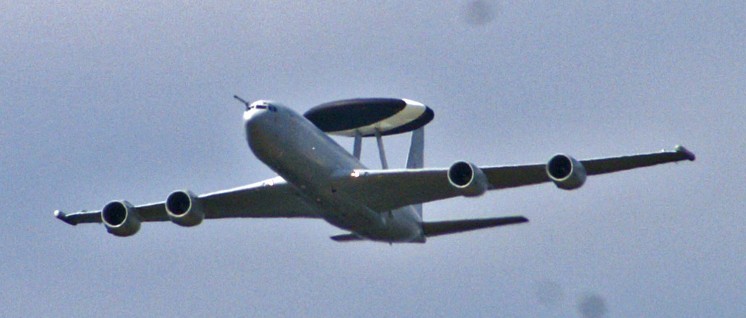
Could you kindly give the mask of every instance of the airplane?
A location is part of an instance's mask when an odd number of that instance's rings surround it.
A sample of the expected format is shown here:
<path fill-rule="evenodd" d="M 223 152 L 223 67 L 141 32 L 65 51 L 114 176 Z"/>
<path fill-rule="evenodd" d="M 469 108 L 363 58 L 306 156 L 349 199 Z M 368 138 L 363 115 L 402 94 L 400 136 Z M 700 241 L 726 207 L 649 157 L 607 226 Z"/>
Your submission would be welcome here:
<path fill-rule="evenodd" d="M 67 214 L 59 210 L 54 211 L 55 217 L 71 225 L 83 223 L 102 223 L 110 234 L 122 237 L 134 235 L 139 231 L 142 222 L 170 221 L 185 228 L 198 225 L 205 219 L 242 218 L 304 218 L 321 219 L 346 232 L 330 237 L 337 242 L 370 241 L 389 243 L 424 243 L 428 238 L 480 229 L 528 222 L 527 218 L 518 216 L 426 222 L 422 215 L 422 204 L 458 196 L 477 197 L 488 191 L 552 182 L 561 190 L 579 189 L 590 176 L 685 160 L 694 161 L 695 155 L 682 146 L 675 146 L 675 150 L 596 159 L 578 160 L 566 154 L 556 154 L 545 163 L 519 165 L 479 166 L 467 161 L 458 161 L 445 168 L 424 168 L 424 126 L 434 118 L 434 112 L 426 105 L 409 99 L 387 98 L 362 98 L 336 101 L 319 105 L 302 115 L 279 103 L 267 100 L 260 100 L 250 103 L 234 95 L 245 107 L 243 114 L 244 129 L 248 146 L 255 156 L 279 176 L 245 186 L 199 195 L 187 190 L 178 190 L 169 194 L 165 201 L 135 206 L 124 200 L 110 201 L 99 211 L 83 211 Z M 411 138 L 406 167 L 402 169 L 389 169 L 381 137 L 410 132 Z M 376 137 L 382 169 L 369 169 L 360 161 L 362 138 Z M 352 154 L 332 139 L 330 135 L 354 137 Z"/>

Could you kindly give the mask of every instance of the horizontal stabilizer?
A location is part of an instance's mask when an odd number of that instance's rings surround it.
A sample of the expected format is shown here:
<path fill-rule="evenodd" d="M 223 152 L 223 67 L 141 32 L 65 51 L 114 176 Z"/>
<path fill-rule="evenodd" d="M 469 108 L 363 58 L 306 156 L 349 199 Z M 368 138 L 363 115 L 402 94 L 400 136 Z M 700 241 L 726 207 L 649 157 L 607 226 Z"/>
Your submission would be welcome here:
<path fill-rule="evenodd" d="M 512 217 L 507 217 L 483 219 L 459 220 L 435 222 L 425 222 L 422 224 L 425 237 L 430 237 L 463 232 L 468 231 L 499 226 L 522 223 L 528 222 L 529 220 L 522 216 L 510 216 Z"/>
<path fill-rule="evenodd" d="M 332 236 L 331 239 L 338 242 L 346 242 L 357 241 L 361 241 L 365 240 L 365 239 L 357 235 L 350 233 L 352 234 L 347 234 Z"/>

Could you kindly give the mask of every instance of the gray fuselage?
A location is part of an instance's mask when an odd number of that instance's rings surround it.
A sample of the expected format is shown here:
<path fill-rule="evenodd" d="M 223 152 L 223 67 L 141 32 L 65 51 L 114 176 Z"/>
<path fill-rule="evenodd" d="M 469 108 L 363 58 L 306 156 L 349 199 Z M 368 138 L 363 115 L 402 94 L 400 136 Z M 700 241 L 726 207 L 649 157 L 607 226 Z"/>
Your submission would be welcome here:
<path fill-rule="evenodd" d="M 294 185 L 308 203 L 318 209 L 319 216 L 334 226 L 350 231 L 364 238 L 387 242 L 424 242 L 420 216 L 412 206 L 405 206 L 389 211 L 375 211 L 345 195 L 343 191 L 335 190 L 335 180 L 349 177 L 357 169 L 367 169 L 362 163 L 304 117 L 285 107 L 276 103 L 265 101 L 254 102 L 244 114 L 244 120 L 246 136 L 249 147 L 260 160 L 288 182 Z"/>

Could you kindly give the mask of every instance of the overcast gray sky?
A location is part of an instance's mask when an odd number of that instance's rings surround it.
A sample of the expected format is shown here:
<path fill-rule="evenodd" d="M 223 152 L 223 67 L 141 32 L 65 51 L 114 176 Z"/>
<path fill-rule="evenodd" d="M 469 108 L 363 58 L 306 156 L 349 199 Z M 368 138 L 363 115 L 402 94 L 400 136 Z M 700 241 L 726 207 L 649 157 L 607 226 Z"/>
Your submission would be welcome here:
<path fill-rule="evenodd" d="M 91 1 L 4 1 L 0 6 L 0 316 L 349 316 L 372 317 L 452 316 L 555 317 L 742 317 L 746 311 L 746 164 L 746 6 L 743 1 L 608 2 L 504 1 L 373 1 L 365 2 L 225 1 L 207 4 Z M 476 199 L 457 199 L 425 204 L 425 219 L 432 220 L 523 214 L 532 220 L 529 224 L 431 239 L 426 245 L 338 244 L 327 238 L 341 231 L 319 220 L 220 220 L 187 229 L 168 223 L 146 224 L 134 238 L 115 238 L 98 225 L 69 226 L 52 217 L 52 210 L 99 209 L 110 200 L 125 199 L 136 204 L 163 200 L 172 190 L 186 188 L 202 193 L 255 182 L 274 175 L 248 151 L 242 130 L 242 106 L 230 97 L 236 93 L 247 99 L 276 99 L 301 112 L 326 101 L 356 97 L 405 97 L 426 103 L 437 113 L 427 129 L 426 165 L 444 167 L 459 159 L 482 164 L 540 163 L 559 151 L 581 158 L 653 151 L 683 143 L 698 155 L 698 160 L 588 179 L 585 187 L 570 193 L 547 185 L 493 192 Z M 390 164 L 403 166 L 407 137 L 386 139 Z M 363 156 L 370 167 L 378 167 L 373 142 L 367 142 Z"/>

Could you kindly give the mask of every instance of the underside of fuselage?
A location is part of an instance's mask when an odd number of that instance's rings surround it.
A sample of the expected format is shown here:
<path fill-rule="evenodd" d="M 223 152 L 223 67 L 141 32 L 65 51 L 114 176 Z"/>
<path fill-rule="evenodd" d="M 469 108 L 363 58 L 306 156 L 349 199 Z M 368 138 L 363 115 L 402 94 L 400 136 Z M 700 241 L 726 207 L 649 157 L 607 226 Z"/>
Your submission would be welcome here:
<path fill-rule="evenodd" d="M 323 132 L 304 118 L 280 105 L 274 103 L 263 108 L 253 107 L 244 114 L 246 136 L 249 147 L 258 158 L 275 172 L 297 188 L 309 205 L 315 206 L 319 212 L 319 216 L 331 224 L 362 238 L 376 241 L 391 242 L 424 242 L 421 217 L 413 206 L 406 206 L 388 211 L 375 211 L 364 205 L 359 203 L 334 187 L 335 181 L 343 177 L 348 177 L 357 169 L 365 169 L 364 165 Z"/>

